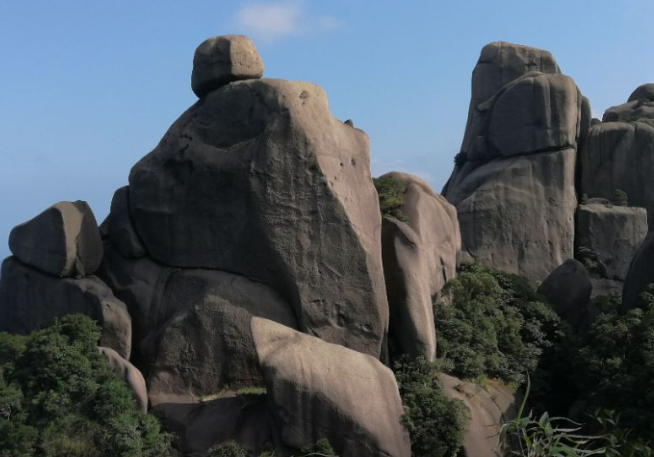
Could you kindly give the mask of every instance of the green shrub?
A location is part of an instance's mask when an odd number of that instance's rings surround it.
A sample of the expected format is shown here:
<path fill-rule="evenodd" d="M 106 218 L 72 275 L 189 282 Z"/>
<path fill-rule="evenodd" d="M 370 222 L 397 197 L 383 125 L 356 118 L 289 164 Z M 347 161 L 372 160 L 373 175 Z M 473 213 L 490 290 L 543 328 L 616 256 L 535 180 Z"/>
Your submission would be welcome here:
<path fill-rule="evenodd" d="M 615 206 L 621 206 L 625 207 L 628 206 L 628 197 L 626 192 L 620 189 L 616 189 L 614 193 L 614 195 L 612 201 Z"/>
<path fill-rule="evenodd" d="M 208 457 L 249 457 L 250 454 L 235 441 L 228 441 L 215 446 L 213 446 L 208 452 Z"/>
<path fill-rule="evenodd" d="M 469 419 L 469 411 L 463 402 L 445 397 L 433 366 L 422 357 L 412 361 L 406 355 L 401 357 L 394 362 L 394 369 L 405 411 L 402 420 L 410 435 L 413 455 L 423 457 L 456 457 L 463 444 L 464 435 Z"/>
<path fill-rule="evenodd" d="M 544 303 L 525 278 L 495 271 L 477 264 L 467 264 L 460 267 L 458 277 L 446 285 L 443 293 L 452 297 L 452 304 L 437 301 L 434 308 L 436 328 L 438 336 L 437 357 L 444 370 L 460 378 L 478 380 L 487 377 L 499 379 L 505 382 L 519 384 L 523 382 L 525 371 L 534 372 L 543 353 L 553 347 L 556 341 L 565 338 L 565 326 L 551 308 Z"/>
<path fill-rule="evenodd" d="M 402 208 L 404 201 L 404 197 L 405 187 L 403 183 L 391 177 L 372 178 L 378 194 L 380 209 L 382 217 L 392 217 L 403 222 L 409 222 L 407 216 L 402 212 Z"/>
<path fill-rule="evenodd" d="M 24 337 L 0 334 L 0 457 L 61 456 L 77 457 L 134 456 L 165 456 L 169 447 L 169 437 L 161 431 L 158 421 L 152 416 L 140 412 L 128 388 L 117 377 L 97 350 L 100 333 L 96 324 L 89 318 L 82 316 L 67 316 L 50 326 Z"/>
<path fill-rule="evenodd" d="M 235 441 L 229 441 L 213 446 L 208 452 L 207 457 L 248 457 L 252 454 Z M 312 457 L 316 456 L 325 457 L 338 457 L 327 439 L 319 439 L 316 443 L 303 447 L 300 451 L 298 457 Z M 260 453 L 259 457 L 271 457 L 275 455 L 274 449 L 273 451 Z"/>

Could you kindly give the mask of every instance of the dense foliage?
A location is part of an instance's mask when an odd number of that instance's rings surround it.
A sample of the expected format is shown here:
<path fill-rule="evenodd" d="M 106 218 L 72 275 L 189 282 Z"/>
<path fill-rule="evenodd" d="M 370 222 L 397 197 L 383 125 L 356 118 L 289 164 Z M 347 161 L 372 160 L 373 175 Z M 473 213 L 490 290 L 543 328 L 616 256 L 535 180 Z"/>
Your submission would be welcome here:
<path fill-rule="evenodd" d="M 624 191 L 620 189 L 616 189 L 612 200 L 613 204 L 617 206 L 625 206 L 623 207 L 629 206 L 627 193 Z"/>
<path fill-rule="evenodd" d="M 394 369 L 402 400 L 405 410 L 402 420 L 410 435 L 413 455 L 417 457 L 456 457 L 463 444 L 465 430 L 469 419 L 469 412 L 464 403 L 459 400 L 449 399 L 443 394 L 441 385 L 437 378 L 435 368 L 422 357 L 411 361 L 406 355 L 396 360 L 394 364 Z"/>
<path fill-rule="evenodd" d="M 403 222 L 409 222 L 407 216 L 402 212 L 402 208 L 404 201 L 405 186 L 399 181 L 391 177 L 381 177 L 379 178 L 373 178 L 373 182 L 378 193 L 380 208 L 382 217 L 387 216 L 393 217 Z"/>
<path fill-rule="evenodd" d="M 477 264 L 463 264 L 460 269 L 457 278 L 448 283 L 442 295 L 451 299 L 451 304 L 439 300 L 435 305 L 435 319 L 438 336 L 438 361 L 443 370 L 463 379 L 495 378 L 510 383 L 522 384 L 526 371 L 534 372 L 544 352 L 553 349 L 559 340 L 565 339 L 566 331 L 565 326 L 554 312 L 536 293 L 524 278 L 495 271 Z"/>
<path fill-rule="evenodd" d="M 208 452 L 208 457 L 248 457 L 252 454 L 234 441 L 229 441 L 213 446 Z M 315 456 L 326 457 L 338 457 L 332 447 L 328 440 L 322 439 L 315 443 L 304 447 L 299 452 L 298 457 L 311 457 Z M 265 451 L 258 456 L 260 457 L 274 457 L 275 451 Z"/>
<path fill-rule="evenodd" d="M 54 457 L 118 457 L 161 457 L 167 455 L 169 439 L 161 430 L 157 418 L 140 412 L 128 388 L 117 377 L 97 350 L 100 333 L 96 324 L 87 317 L 75 315 L 66 317 L 48 327 L 24 337 L 0 333 L 0 457 L 29 457 L 33 456 Z"/>

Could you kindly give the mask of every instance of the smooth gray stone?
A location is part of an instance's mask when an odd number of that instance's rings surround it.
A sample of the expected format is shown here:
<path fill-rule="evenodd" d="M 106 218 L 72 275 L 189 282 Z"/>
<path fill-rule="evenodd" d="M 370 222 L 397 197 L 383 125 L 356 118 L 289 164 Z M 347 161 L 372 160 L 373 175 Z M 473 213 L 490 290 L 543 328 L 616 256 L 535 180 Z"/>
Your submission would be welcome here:
<path fill-rule="evenodd" d="M 111 204 L 110 213 L 100 227 L 103 238 L 108 239 L 123 256 L 130 258 L 139 258 L 144 257 L 147 253 L 139 237 L 134 228 L 129 211 L 129 187 L 125 186 L 115 191 Z"/>
<path fill-rule="evenodd" d="M 574 328 L 578 328 L 587 311 L 591 296 L 592 290 L 592 285 L 589 273 L 581 262 L 573 259 L 568 259 L 553 271 L 545 280 L 538 289 L 537 292 L 545 297 L 554 307 L 554 309 L 560 317 Z"/>
<path fill-rule="evenodd" d="M 408 434 L 401 421 L 403 410 L 397 384 L 393 373 L 377 359 L 296 331 L 266 319 L 252 318 L 252 331 L 258 357 L 264 375 L 270 409 L 282 442 L 287 446 L 298 449 L 321 439 L 327 439 L 340 457 L 411 457 L 411 450 Z"/>
<path fill-rule="evenodd" d="M 623 300 L 622 302 L 623 308 L 627 310 L 637 308 L 640 303 L 640 294 L 645 291 L 648 286 L 654 283 L 654 230 L 650 230 L 648 235 L 643 242 L 634 256 L 630 266 L 629 272 L 623 290 Z"/>
<path fill-rule="evenodd" d="M 217 89 L 231 82 L 240 80 L 261 78 L 263 74 L 263 63 L 253 43 L 248 37 L 241 35 L 223 35 L 209 38 L 199 45 L 195 52 L 193 63 L 192 82 L 192 90 L 200 98 Z"/>
<path fill-rule="evenodd" d="M 93 276 L 78 279 L 74 278 L 57 278 L 41 272 L 22 263 L 14 257 L 9 257 L 3 262 L 0 285 L 0 331 L 24 335 L 54 322 L 55 319 L 71 314 L 84 314 L 97 321 L 103 329 L 100 345 L 113 349 L 122 357 L 129 360 L 132 342 L 131 320 L 124 303 L 115 297 L 110 288 L 98 278 Z"/>
<path fill-rule="evenodd" d="M 58 277 L 69 277 L 91 275 L 98 269 L 103 255 L 101 238 L 95 217 L 87 203 L 83 201 L 69 202 L 62 201 L 50 207 L 32 219 L 13 228 L 9 237 L 9 246 L 12 254 L 26 264 L 35 267 L 42 271 Z"/>

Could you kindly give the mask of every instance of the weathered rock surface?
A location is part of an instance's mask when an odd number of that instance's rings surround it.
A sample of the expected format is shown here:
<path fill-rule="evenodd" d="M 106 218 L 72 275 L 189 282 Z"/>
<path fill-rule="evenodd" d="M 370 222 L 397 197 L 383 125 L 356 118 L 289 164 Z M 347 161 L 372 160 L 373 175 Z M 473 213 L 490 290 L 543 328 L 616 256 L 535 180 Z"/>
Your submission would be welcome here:
<path fill-rule="evenodd" d="M 87 203 L 83 201 L 69 202 L 64 202 L 57 203 L 30 220 L 13 228 L 9 238 L 9 246 L 12 253 L 24 263 L 49 274 L 61 277 L 83 276 L 93 274 L 99 266 L 102 258 L 102 244 L 100 234 L 95 217 Z"/>
<path fill-rule="evenodd" d="M 381 260 L 381 227 L 377 197 L 370 175 L 368 137 L 363 133 L 330 116 L 324 92 L 314 84 L 265 79 L 235 82 L 211 92 L 178 119 L 154 150 L 133 167 L 130 176 L 129 205 L 136 230 L 152 258 L 163 264 L 179 267 L 218 269 L 253 278 L 273 286 L 292 305 L 302 330 L 324 339 L 378 357 L 382 351 L 388 323 L 388 309 Z"/>
<path fill-rule="evenodd" d="M 375 358 L 332 344 L 264 319 L 254 318 L 252 322 L 252 331 L 258 356 L 265 378 L 270 407 L 279 431 L 281 441 L 287 446 L 298 449 L 323 438 L 329 440 L 338 454 L 345 457 L 388 456 L 398 457 L 411 455 L 409 438 L 400 420 L 403 411 L 398 389 L 393 373 Z"/>
<path fill-rule="evenodd" d="M 546 297 L 553 306 L 558 315 L 567 322 L 574 328 L 578 328 L 586 312 L 590 301 L 592 290 L 592 286 L 588 272 L 582 263 L 573 259 L 568 259 L 563 264 L 558 267 L 546 278 L 538 289 L 538 293 Z"/>
<path fill-rule="evenodd" d="M 647 83 L 638 87 L 629 97 L 628 102 L 631 102 L 637 100 L 654 101 L 654 83 Z"/>
<path fill-rule="evenodd" d="M 611 200 L 616 190 L 627 192 L 629 204 L 646 208 L 650 226 L 654 212 L 654 181 L 650 178 L 654 172 L 654 126 L 641 122 L 609 122 L 595 125 L 591 129 L 584 147 L 580 154 L 581 180 L 581 192 L 591 197 L 599 197 Z"/>
<path fill-rule="evenodd" d="M 491 267 L 525 276 L 533 281 L 542 280 L 554 268 L 573 255 L 575 195 L 575 169 L 577 142 L 590 128 L 589 106 L 570 77 L 561 74 L 551 55 L 544 51 L 504 43 L 488 45 L 483 51 L 473 75 L 472 97 L 469 116 L 461 151 L 457 156 L 455 169 L 442 193 L 458 211 L 464 250 L 480 262 Z M 498 49 L 511 57 L 489 60 L 485 55 Z M 485 74 L 490 68 L 494 76 L 489 79 L 498 82 L 487 86 Z"/>
<path fill-rule="evenodd" d="M 173 444 L 186 455 L 205 455 L 206 451 L 214 445 L 230 441 L 235 441 L 255 455 L 259 455 L 272 441 L 272 434 L 265 409 L 265 402 L 251 401 L 231 392 L 225 394 L 214 400 L 198 403 L 163 403 L 153 409 L 162 415 L 166 429 L 171 431 L 175 436 Z M 265 395 L 260 397 L 265 400 Z"/>
<path fill-rule="evenodd" d="M 201 98 L 210 92 L 234 81 L 261 78 L 263 74 L 263 63 L 252 41 L 244 35 L 223 35 L 212 37 L 206 40 L 196 49 L 193 62 L 192 89 L 197 96 Z"/>
<path fill-rule="evenodd" d="M 115 191 L 111 204 L 110 213 L 100 227 L 103 238 L 107 238 L 123 256 L 129 258 L 139 258 L 144 257 L 147 253 L 140 239 L 133 226 L 129 212 L 129 189 L 127 185 Z"/>
<path fill-rule="evenodd" d="M 575 149 L 535 154 L 528 156 L 516 156 L 493 160 L 471 170 L 454 186 L 448 187 L 446 197 L 457 209 L 464 249 L 470 253 L 476 261 L 499 270 L 522 275 L 534 281 L 541 280 L 566 259 L 574 255 L 574 212 L 577 205 L 574 186 Z M 466 173 L 465 167 L 457 173 Z"/>
<path fill-rule="evenodd" d="M 404 352 L 416 357 L 423 356 L 430 360 L 435 357 L 436 339 L 433 316 L 433 301 L 445 284 L 456 275 L 457 254 L 462 247 L 456 209 L 429 187 L 425 182 L 414 176 L 398 172 L 390 172 L 381 177 L 394 179 L 405 185 L 404 202 L 401 210 L 407 217 L 408 223 L 385 217 L 382 223 L 382 255 L 391 317 L 389 331 Z"/>
<path fill-rule="evenodd" d="M 645 208 L 625 207 L 602 204 L 588 204 L 579 206 L 577 214 L 577 245 L 592 250 L 601 264 L 607 279 L 611 279 L 625 281 L 632 257 L 648 232 L 647 213 Z"/>
<path fill-rule="evenodd" d="M 462 400 L 469 409 L 471 418 L 464 442 L 465 455 L 477 457 L 497 457 L 495 451 L 499 449 L 499 434 L 501 426 L 504 422 L 514 419 L 517 414 L 520 401 L 516 394 L 515 389 L 495 381 L 488 381 L 485 387 L 463 381 L 448 375 L 440 374 L 439 379 L 443 386 L 443 392 L 447 397 Z"/>
<path fill-rule="evenodd" d="M 142 412 L 147 412 L 148 408 L 148 399 L 146 383 L 140 371 L 111 348 L 103 347 L 98 347 L 99 352 L 104 356 L 114 371 L 118 376 L 128 387 L 132 391 L 134 398 Z"/>
<path fill-rule="evenodd" d="M 647 286 L 654 283 L 654 230 L 651 230 L 633 257 L 623 291 L 623 308 L 627 309 L 632 309 L 638 307 L 640 294 L 646 290 Z"/>
<path fill-rule="evenodd" d="M 226 272 L 195 269 L 174 269 L 159 264 L 147 258 L 125 259 L 111 246 L 107 246 L 105 260 L 99 273 L 126 304 L 133 318 L 135 342 L 138 346 L 134 358 L 143 369 L 148 382 L 151 404 L 170 402 L 194 402 L 197 398 L 218 393 L 228 387 L 235 388 L 262 384 L 263 380 L 258 364 L 250 329 L 250 319 L 254 316 L 264 317 L 296 329 L 297 322 L 291 306 L 275 291 L 264 284 Z"/>
<path fill-rule="evenodd" d="M 622 295 L 622 291 L 624 286 L 624 282 L 620 281 L 598 278 L 591 278 L 592 290 L 591 299 L 596 297 L 600 295 L 615 294 Z"/>
<path fill-rule="evenodd" d="M 0 287 L 0 330 L 24 335 L 51 323 L 57 318 L 70 314 L 84 314 L 97 321 L 102 327 L 101 345 L 112 348 L 125 359 L 129 359 L 131 348 L 131 320 L 124 303 L 116 298 L 109 287 L 94 275 L 79 279 L 69 278 L 57 278 L 39 271 L 22 263 L 14 257 L 8 257 L 2 264 Z"/>

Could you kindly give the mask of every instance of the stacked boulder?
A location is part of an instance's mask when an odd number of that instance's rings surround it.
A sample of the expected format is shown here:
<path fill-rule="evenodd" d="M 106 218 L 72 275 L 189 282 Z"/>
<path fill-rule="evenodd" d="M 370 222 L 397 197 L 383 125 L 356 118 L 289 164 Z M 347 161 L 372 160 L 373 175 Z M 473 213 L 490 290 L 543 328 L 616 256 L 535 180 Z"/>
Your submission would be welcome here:
<path fill-rule="evenodd" d="M 654 168 L 654 84 L 645 84 L 634 91 L 626 104 L 610 108 L 604 113 L 603 122 L 593 125 L 580 155 L 580 193 L 592 198 L 612 199 L 617 191 L 625 192 L 631 205 L 647 208 L 648 220 L 651 226 L 654 212 L 654 183 L 651 178 Z"/>
<path fill-rule="evenodd" d="M 457 208 L 461 229 L 463 248 L 476 260 L 491 267 L 524 276 L 533 281 L 540 281 L 565 260 L 574 256 L 574 214 L 576 206 L 575 181 L 575 167 L 578 144 L 590 128 L 590 107 L 572 79 L 562 74 L 552 55 L 546 51 L 497 41 L 485 46 L 473 73 L 471 102 L 466 130 L 461 149 L 455 160 L 455 169 L 442 193 Z"/>
<path fill-rule="evenodd" d="M 384 217 L 382 223 L 382 247 L 384 270 L 391 319 L 389 331 L 392 338 L 403 352 L 414 357 L 422 356 L 432 361 L 436 354 L 436 334 L 434 324 L 433 303 L 447 282 L 455 277 L 457 254 L 462 246 L 456 209 L 442 197 L 434 192 L 425 182 L 414 176 L 398 172 L 384 174 L 381 179 L 390 179 L 400 183 L 404 191 L 402 204 L 398 209 L 406 218 L 406 222 L 390 217 Z"/>
<path fill-rule="evenodd" d="M 85 201 L 57 203 L 30 220 L 14 228 L 10 234 L 9 246 L 13 256 L 3 261 L 0 286 L 0 330 L 18 334 L 27 334 L 68 314 L 76 313 L 85 314 L 98 321 L 102 327 L 101 344 L 113 349 L 124 358 L 129 358 L 132 344 L 130 316 L 124 303 L 115 297 L 111 289 L 101 280 L 93 275 L 99 268 L 104 253 L 99 230 L 94 215 Z"/>

